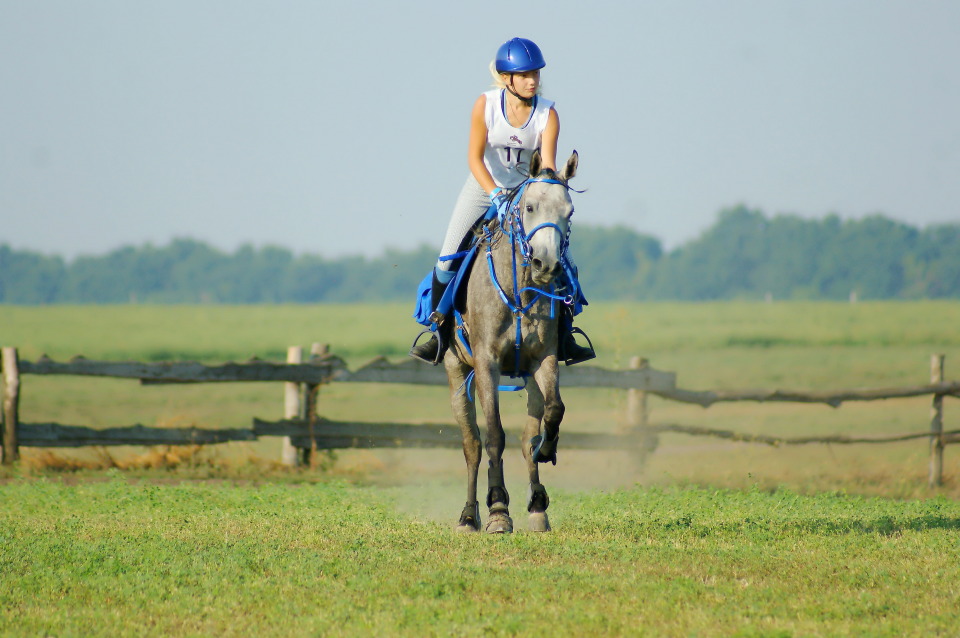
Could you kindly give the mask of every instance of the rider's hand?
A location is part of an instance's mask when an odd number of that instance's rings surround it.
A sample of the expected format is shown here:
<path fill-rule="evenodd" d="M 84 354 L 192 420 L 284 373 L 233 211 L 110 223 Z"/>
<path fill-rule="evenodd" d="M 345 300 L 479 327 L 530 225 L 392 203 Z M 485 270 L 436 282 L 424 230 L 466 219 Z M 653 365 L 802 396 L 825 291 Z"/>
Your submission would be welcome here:
<path fill-rule="evenodd" d="M 509 212 L 510 200 L 501 188 L 497 187 L 489 195 L 491 202 L 496 208 L 499 216 L 503 217 Z"/>

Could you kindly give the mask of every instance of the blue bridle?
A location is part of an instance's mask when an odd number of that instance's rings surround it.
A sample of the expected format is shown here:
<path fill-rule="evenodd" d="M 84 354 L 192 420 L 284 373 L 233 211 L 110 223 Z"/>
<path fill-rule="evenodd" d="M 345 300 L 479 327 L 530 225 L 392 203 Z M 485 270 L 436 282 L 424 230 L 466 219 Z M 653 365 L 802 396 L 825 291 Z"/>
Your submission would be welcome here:
<path fill-rule="evenodd" d="M 520 370 L 520 355 L 522 339 L 521 321 L 523 317 L 540 298 L 547 298 L 551 300 L 551 318 L 555 317 L 555 302 L 560 301 L 567 305 L 573 305 L 577 296 L 575 288 L 570 294 L 563 296 L 553 294 L 551 284 L 551 291 L 533 287 L 519 287 L 517 250 L 522 258 L 520 267 L 529 267 L 532 253 L 530 242 L 533 236 L 539 231 L 552 228 L 561 235 L 560 260 L 564 268 L 568 268 L 565 256 L 569 245 L 570 227 L 565 231 L 555 222 L 546 222 L 538 225 L 527 233 L 524 228 L 521 208 L 524 192 L 529 184 L 540 183 L 561 185 L 569 189 L 566 182 L 556 179 L 539 177 L 526 179 L 518 188 L 511 198 L 515 203 L 510 206 L 508 212 L 499 218 L 499 227 L 502 234 L 511 240 L 513 286 L 512 294 L 508 294 L 499 281 L 495 271 L 492 252 L 494 241 L 494 234 L 487 225 L 483 227 L 487 262 L 491 280 L 501 299 L 515 318 L 516 331 L 514 372 L 510 378 L 523 379 L 530 376 Z M 500 385 L 499 389 L 503 391 L 516 391 L 524 388 L 526 384 L 511 386 Z M 533 298 L 524 306 L 520 295 L 525 292 L 534 292 Z M 465 383 L 470 399 L 470 385 L 474 374 L 472 370 Z M 576 286 L 576 277 L 568 276 L 572 286 Z"/>
<path fill-rule="evenodd" d="M 560 257 L 562 261 L 569 244 L 569 224 L 566 233 L 555 222 L 546 222 L 538 225 L 529 232 L 525 232 L 521 207 L 524 191 L 530 183 L 546 183 L 567 186 L 565 182 L 556 179 L 542 178 L 531 178 L 523 182 L 514 196 L 516 203 L 511 206 L 508 213 L 500 218 L 499 223 L 501 233 L 510 238 L 512 254 L 513 294 L 511 299 L 499 283 L 494 269 L 492 252 L 493 244 L 493 234 L 489 227 L 484 227 L 487 261 L 491 279 L 501 299 L 518 319 L 518 339 L 517 348 L 519 352 L 519 318 L 528 311 L 540 297 L 546 297 L 554 301 L 562 301 L 568 305 L 574 304 L 574 296 L 558 296 L 542 289 L 531 287 L 519 288 L 517 261 L 518 247 L 523 260 L 520 265 L 525 268 L 529 266 L 532 252 L 530 241 L 536 232 L 550 227 L 561 234 Z M 528 291 L 535 292 L 533 299 L 526 306 L 522 305 L 520 294 Z M 551 303 L 551 319 L 553 316 L 553 307 Z"/>
<path fill-rule="evenodd" d="M 531 178 L 522 183 L 514 196 L 517 203 L 510 208 L 509 220 L 501 219 L 500 224 L 501 231 L 510 236 L 511 240 L 515 245 L 519 244 L 524 260 L 523 265 L 528 266 L 531 253 L 530 241 L 536 232 L 546 228 L 554 228 L 561 236 L 560 257 L 565 254 L 569 241 L 569 224 L 566 233 L 554 222 L 546 222 L 538 225 L 526 233 L 523 224 L 523 217 L 520 211 L 521 201 L 527 186 L 532 183 L 546 183 L 567 186 L 565 182 L 556 179 L 544 178 Z M 509 229 L 503 227 L 506 223 Z"/>

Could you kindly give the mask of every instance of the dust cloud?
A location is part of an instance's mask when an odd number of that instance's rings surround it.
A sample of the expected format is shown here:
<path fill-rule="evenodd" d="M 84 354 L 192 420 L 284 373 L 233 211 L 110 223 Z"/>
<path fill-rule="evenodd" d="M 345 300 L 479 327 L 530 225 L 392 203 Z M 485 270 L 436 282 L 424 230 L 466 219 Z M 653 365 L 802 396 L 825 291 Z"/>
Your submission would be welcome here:
<path fill-rule="evenodd" d="M 385 499 L 399 511 L 416 519 L 454 524 L 466 500 L 466 467 L 461 450 L 450 449 L 417 449 L 411 450 L 339 451 L 334 472 L 353 476 L 360 481 L 376 486 Z M 643 477 L 643 460 L 627 452 L 608 451 L 564 450 L 562 433 L 557 465 L 540 465 L 540 481 L 546 487 L 554 506 L 563 494 L 590 491 L 609 491 L 636 485 Z M 529 480 L 518 441 L 508 444 L 503 456 L 506 486 L 511 495 L 511 511 L 524 512 Z M 486 458 L 481 463 L 478 481 L 478 500 L 483 503 L 486 492 Z"/>

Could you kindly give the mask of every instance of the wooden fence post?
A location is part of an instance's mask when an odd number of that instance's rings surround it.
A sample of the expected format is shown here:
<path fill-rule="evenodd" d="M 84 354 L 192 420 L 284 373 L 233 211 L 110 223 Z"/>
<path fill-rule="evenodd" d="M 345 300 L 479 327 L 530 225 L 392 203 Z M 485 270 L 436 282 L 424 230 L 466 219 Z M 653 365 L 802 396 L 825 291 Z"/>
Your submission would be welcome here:
<path fill-rule="evenodd" d="M 284 382 L 284 419 L 296 419 L 300 417 L 301 403 L 301 384 L 296 382 Z M 291 438 L 287 436 L 282 439 L 281 462 L 285 465 L 293 467 L 299 464 L 298 449 L 292 445 Z M 290 364 L 298 364 L 303 362 L 303 349 L 299 346 L 288 346 L 286 362 Z"/>
<path fill-rule="evenodd" d="M 3 347 L 0 353 L 0 363 L 3 377 L 2 384 L 3 435 L 2 446 L 2 464 L 7 465 L 19 460 L 19 452 L 17 431 L 19 423 L 19 407 L 20 385 L 18 353 L 15 347 Z"/>
<path fill-rule="evenodd" d="M 627 392 L 627 414 L 626 423 L 628 432 L 631 436 L 634 447 L 634 458 L 639 468 L 643 465 L 648 454 L 657 447 L 657 436 L 649 430 L 648 392 L 631 388 Z M 645 369 L 649 367 L 649 361 L 645 358 L 635 356 L 630 359 L 629 369 Z"/>
<path fill-rule="evenodd" d="M 303 399 L 301 410 L 301 418 L 308 424 L 308 434 L 311 446 L 302 450 L 301 464 L 313 467 L 317 461 L 315 433 L 314 429 L 317 421 L 317 398 L 320 384 L 308 383 L 304 385 Z M 313 343 L 311 347 L 311 354 L 310 361 L 315 362 L 324 358 L 329 352 L 328 344 Z"/>
<path fill-rule="evenodd" d="M 936 487 L 942 485 L 944 441 L 943 434 L 943 394 L 935 394 L 932 401 L 931 416 L 929 487 Z M 945 354 L 936 354 L 931 356 L 931 384 L 944 383 L 944 370 Z"/>
<path fill-rule="evenodd" d="M 645 391 L 634 389 L 627 390 L 627 424 L 630 429 L 641 428 L 645 429 L 648 424 L 647 399 L 647 394 Z M 647 359 L 635 356 L 631 358 L 629 365 L 630 369 L 643 369 L 649 367 L 649 363 Z"/>

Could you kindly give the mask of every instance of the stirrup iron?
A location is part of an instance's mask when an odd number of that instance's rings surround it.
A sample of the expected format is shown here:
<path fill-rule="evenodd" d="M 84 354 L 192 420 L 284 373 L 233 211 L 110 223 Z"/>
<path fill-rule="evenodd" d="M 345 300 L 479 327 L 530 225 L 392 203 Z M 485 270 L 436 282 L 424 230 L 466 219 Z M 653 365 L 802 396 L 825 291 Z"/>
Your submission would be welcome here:
<path fill-rule="evenodd" d="M 564 364 L 569 366 L 596 358 L 596 352 L 591 340 L 587 334 L 580 327 L 571 327 L 569 331 L 569 337 L 573 345 L 585 351 L 584 355 L 579 358 L 568 356 L 572 353 L 565 353 Z M 578 345 L 573 338 L 573 334 L 580 334 L 588 341 L 589 348 Z"/>

